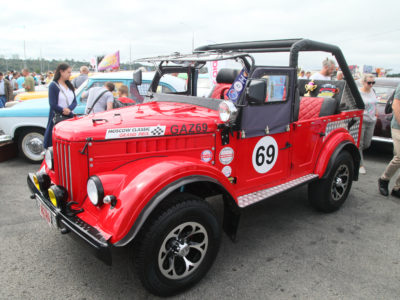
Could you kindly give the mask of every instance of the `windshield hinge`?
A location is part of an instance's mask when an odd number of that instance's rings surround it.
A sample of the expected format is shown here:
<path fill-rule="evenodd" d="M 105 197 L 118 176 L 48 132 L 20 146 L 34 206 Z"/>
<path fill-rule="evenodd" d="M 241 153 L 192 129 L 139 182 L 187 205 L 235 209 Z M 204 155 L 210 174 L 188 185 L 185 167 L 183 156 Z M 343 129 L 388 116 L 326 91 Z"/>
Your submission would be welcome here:
<path fill-rule="evenodd" d="M 89 144 L 89 143 L 93 141 L 93 138 L 90 137 L 86 139 L 86 143 L 83 148 L 83 149 L 78 152 L 81 153 L 83 155 L 88 155 L 87 151 L 86 151 Z"/>

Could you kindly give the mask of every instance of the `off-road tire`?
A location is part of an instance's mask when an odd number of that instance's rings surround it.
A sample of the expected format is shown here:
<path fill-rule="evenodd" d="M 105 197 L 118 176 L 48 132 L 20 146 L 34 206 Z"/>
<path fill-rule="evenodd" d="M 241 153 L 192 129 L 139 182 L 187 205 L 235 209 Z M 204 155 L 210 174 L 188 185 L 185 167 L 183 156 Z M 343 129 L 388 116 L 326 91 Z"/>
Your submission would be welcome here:
<path fill-rule="evenodd" d="M 202 199 L 190 194 L 180 193 L 174 195 L 170 205 L 152 217 L 135 241 L 139 242 L 135 250 L 133 259 L 136 264 L 135 268 L 144 287 L 150 292 L 158 296 L 171 296 L 184 290 L 201 280 L 210 268 L 217 254 L 220 245 L 221 229 L 214 211 L 209 204 Z M 195 267 L 188 268 L 185 259 Z"/>
<path fill-rule="evenodd" d="M 350 153 L 346 151 L 342 151 L 337 157 L 332 168 L 328 171 L 329 173 L 326 179 L 320 179 L 309 184 L 308 191 L 309 201 L 314 208 L 320 211 L 328 213 L 338 210 L 346 200 L 352 185 L 354 170 L 354 166 L 353 159 Z"/>

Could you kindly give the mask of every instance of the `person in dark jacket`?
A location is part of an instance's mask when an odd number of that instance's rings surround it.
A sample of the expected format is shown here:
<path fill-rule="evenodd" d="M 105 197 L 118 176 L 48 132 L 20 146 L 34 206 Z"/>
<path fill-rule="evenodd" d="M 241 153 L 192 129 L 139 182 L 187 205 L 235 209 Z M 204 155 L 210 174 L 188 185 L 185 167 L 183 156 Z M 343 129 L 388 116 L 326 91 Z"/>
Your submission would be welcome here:
<path fill-rule="evenodd" d="M 68 64 L 62 63 L 57 68 L 53 80 L 49 86 L 49 104 L 50 106 L 49 117 L 45 133 L 44 142 L 44 148 L 52 147 L 52 133 L 54 125 L 53 118 L 56 114 L 60 114 L 72 117 L 73 115 L 73 110 L 77 104 L 73 86 L 69 79 L 70 78 L 72 69 Z"/>
<path fill-rule="evenodd" d="M 13 95 L 13 91 L 10 82 L 6 79 L 5 79 L 2 72 L 0 72 L 0 108 L 1 108 L 5 107 L 5 103 L 12 100 Z"/>

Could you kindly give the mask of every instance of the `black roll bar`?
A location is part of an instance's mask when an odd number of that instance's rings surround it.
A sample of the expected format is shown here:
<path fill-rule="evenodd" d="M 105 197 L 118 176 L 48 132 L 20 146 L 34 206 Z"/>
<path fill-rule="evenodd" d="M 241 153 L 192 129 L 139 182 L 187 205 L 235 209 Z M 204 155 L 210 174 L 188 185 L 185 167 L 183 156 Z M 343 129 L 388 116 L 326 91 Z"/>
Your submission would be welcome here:
<path fill-rule="evenodd" d="M 194 52 L 209 51 L 240 51 L 250 53 L 275 52 L 290 52 L 289 61 L 289 66 L 293 68 L 298 68 L 298 54 L 302 51 L 321 51 L 331 53 L 336 59 L 344 75 L 344 77 L 359 109 L 364 109 L 364 103 L 350 71 L 346 61 L 340 48 L 334 45 L 319 42 L 307 39 L 285 39 L 281 40 L 254 41 L 248 42 L 228 43 L 207 45 L 196 48 Z"/>

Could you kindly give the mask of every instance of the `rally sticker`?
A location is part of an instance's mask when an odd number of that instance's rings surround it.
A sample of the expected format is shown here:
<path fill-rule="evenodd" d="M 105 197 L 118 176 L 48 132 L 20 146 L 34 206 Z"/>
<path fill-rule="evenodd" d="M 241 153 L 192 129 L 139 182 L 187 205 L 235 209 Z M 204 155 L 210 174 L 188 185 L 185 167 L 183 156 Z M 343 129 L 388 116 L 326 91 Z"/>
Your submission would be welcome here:
<path fill-rule="evenodd" d="M 226 147 L 222 149 L 219 154 L 219 159 L 221 163 L 222 164 L 227 165 L 231 163 L 233 161 L 234 157 L 234 150 L 230 147 Z"/>
<path fill-rule="evenodd" d="M 108 129 L 106 133 L 105 139 L 116 139 L 120 138 L 137 137 L 142 137 L 161 136 L 165 134 L 165 132 L 166 126 L 157 125 L 157 126 L 144 127 L 140 127 L 122 128 Z"/>
<path fill-rule="evenodd" d="M 262 174 L 267 172 L 272 169 L 275 164 L 277 160 L 278 154 L 278 147 L 276 142 L 274 138 L 270 136 L 267 136 L 260 139 L 257 143 L 253 151 L 252 158 L 252 163 L 254 168 L 257 172 Z"/>
<path fill-rule="evenodd" d="M 228 177 L 230 176 L 232 172 L 232 168 L 230 166 L 226 166 L 222 169 L 222 173 L 227 177 Z"/>
<path fill-rule="evenodd" d="M 212 151 L 210 150 L 204 150 L 201 154 L 201 160 L 205 162 L 208 162 L 212 160 L 213 154 L 212 156 Z"/>

